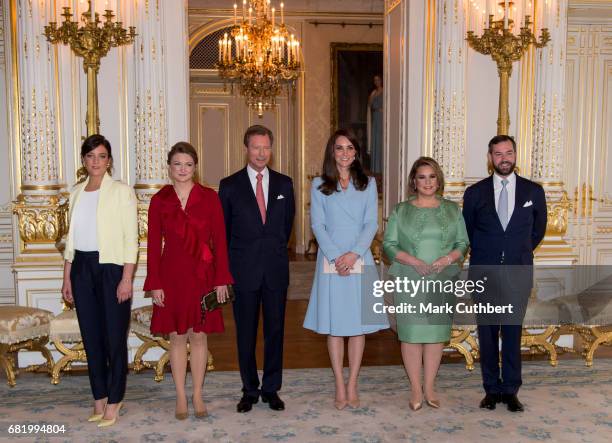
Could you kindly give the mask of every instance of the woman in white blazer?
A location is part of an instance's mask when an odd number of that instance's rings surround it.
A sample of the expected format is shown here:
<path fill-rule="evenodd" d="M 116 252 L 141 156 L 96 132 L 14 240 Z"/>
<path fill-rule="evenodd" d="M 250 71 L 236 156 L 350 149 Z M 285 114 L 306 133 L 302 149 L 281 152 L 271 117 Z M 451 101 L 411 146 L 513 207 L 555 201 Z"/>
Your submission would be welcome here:
<path fill-rule="evenodd" d="M 102 135 L 92 135 L 85 140 L 81 148 L 81 158 L 87 179 L 76 184 L 70 194 L 69 228 L 64 256 L 65 260 L 62 296 L 68 303 L 74 303 L 87 357 L 89 377 L 94 400 L 94 410 L 88 421 L 97 422 L 99 427 L 109 426 L 115 423 L 124 396 L 128 369 L 127 340 L 131 310 L 132 280 L 138 253 L 137 203 L 133 188 L 111 178 L 112 160 L 111 145 Z"/>

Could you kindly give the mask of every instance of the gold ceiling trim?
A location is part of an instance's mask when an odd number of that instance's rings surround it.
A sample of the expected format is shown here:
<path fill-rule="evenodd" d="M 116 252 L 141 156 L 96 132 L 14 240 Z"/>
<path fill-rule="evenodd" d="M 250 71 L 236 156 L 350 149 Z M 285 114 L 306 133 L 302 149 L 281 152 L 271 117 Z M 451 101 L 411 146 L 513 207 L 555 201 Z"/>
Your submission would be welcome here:
<path fill-rule="evenodd" d="M 384 10 L 379 13 L 367 12 L 351 12 L 319 11 L 321 12 L 301 10 L 289 11 L 285 10 L 284 14 L 286 19 L 288 17 L 294 18 L 309 17 L 333 17 L 356 18 L 369 18 L 378 19 L 382 21 L 384 17 Z M 233 16 L 233 9 L 225 8 L 188 8 L 188 15 L 199 15 L 206 16 L 206 18 L 221 18 Z M 398 4 L 402 0 L 397 0 Z"/>

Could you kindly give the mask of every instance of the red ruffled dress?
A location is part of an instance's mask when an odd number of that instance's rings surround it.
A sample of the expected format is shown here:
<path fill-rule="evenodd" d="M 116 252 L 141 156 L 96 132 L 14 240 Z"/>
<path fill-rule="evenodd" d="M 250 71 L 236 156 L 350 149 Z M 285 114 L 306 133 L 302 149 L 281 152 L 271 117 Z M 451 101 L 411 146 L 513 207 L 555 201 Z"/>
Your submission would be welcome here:
<path fill-rule="evenodd" d="M 145 291 L 164 289 L 164 307 L 154 305 L 150 331 L 155 334 L 168 334 L 172 332 L 184 334 L 192 327 L 194 332 L 216 333 L 223 332 L 224 328 L 221 308 L 206 313 L 203 320 L 200 305 L 202 295 L 211 291 L 216 286 L 234 283 L 229 268 L 223 212 L 218 195 L 214 190 L 195 184 L 190 194 L 184 211 L 172 185 L 164 186 L 151 200 L 148 213 L 147 276 L 144 286 Z"/>

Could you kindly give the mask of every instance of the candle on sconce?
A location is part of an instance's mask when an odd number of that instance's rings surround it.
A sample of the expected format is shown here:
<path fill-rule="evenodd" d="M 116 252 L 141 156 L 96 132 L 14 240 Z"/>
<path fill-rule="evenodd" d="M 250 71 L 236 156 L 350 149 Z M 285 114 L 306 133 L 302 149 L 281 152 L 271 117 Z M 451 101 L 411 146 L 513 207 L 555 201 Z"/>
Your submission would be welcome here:
<path fill-rule="evenodd" d="M 223 44 L 223 58 L 226 62 L 227 60 L 227 46 L 228 34 L 226 33 L 224 33 Z"/>
<path fill-rule="evenodd" d="M 484 33 L 484 31 L 487 27 L 487 20 L 488 20 L 484 10 L 481 11 L 482 15 L 479 21 L 481 22 L 482 28 L 481 33 Z"/>
<path fill-rule="evenodd" d="M 237 4 L 235 4 L 233 5 L 234 9 L 234 26 L 238 25 L 237 24 Z"/>
<path fill-rule="evenodd" d="M 509 10 L 509 2 L 508 0 L 504 0 L 504 29 L 508 29 Z"/>
<path fill-rule="evenodd" d="M 491 7 L 490 0 L 486 0 L 485 3 L 486 3 L 486 7 L 485 12 L 486 16 L 485 20 L 486 22 L 485 24 L 486 28 L 489 28 L 490 26 L 489 18 L 491 13 Z"/>
<path fill-rule="evenodd" d="M 276 8 L 272 7 L 271 12 L 271 20 L 272 28 L 274 28 L 275 22 L 275 9 Z"/>
<path fill-rule="evenodd" d="M 281 13 L 281 22 L 284 26 L 284 3 L 282 2 L 280 3 Z"/>
<path fill-rule="evenodd" d="M 243 21 L 247 20 L 246 19 L 246 10 L 247 0 L 243 0 Z"/>
<path fill-rule="evenodd" d="M 90 0 L 90 7 L 91 21 L 94 22 L 95 22 L 95 0 Z"/>
<path fill-rule="evenodd" d="M 471 3 L 469 2 L 468 1 L 466 10 L 467 18 L 467 29 L 468 31 L 472 31 L 472 22 Z"/>
<path fill-rule="evenodd" d="M 218 60 L 220 64 L 222 60 L 223 46 L 223 42 L 220 38 L 219 43 L 219 47 Z"/>
<path fill-rule="evenodd" d="M 248 21 L 249 25 L 251 25 L 252 17 L 252 9 L 253 11 L 252 7 L 249 7 L 248 16 Z"/>
<path fill-rule="evenodd" d="M 287 39 L 287 54 L 288 64 L 292 63 L 291 62 L 291 39 Z"/>

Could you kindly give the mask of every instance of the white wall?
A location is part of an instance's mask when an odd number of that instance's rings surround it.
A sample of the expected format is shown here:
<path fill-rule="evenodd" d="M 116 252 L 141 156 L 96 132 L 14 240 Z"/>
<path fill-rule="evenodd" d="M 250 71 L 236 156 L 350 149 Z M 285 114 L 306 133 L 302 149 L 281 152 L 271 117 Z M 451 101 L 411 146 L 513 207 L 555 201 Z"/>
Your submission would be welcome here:
<path fill-rule="evenodd" d="M 8 1 L 0 0 L 0 36 L 4 35 L 5 39 L 0 39 L 0 103 L 4 105 L 0 107 L 0 304 L 15 304 L 15 289 L 13 276 L 11 268 L 13 260 L 13 240 L 11 206 L 11 202 L 14 196 L 13 190 L 10 143 L 10 134 L 8 129 L 9 119 L 9 108 L 5 105 L 10 98 L 10 84 L 11 73 L 7 61 L 7 55 L 11 47 L 7 37 L 10 36 L 8 17 Z"/>

